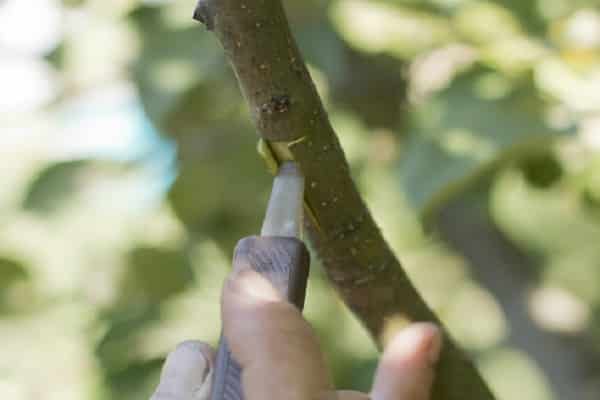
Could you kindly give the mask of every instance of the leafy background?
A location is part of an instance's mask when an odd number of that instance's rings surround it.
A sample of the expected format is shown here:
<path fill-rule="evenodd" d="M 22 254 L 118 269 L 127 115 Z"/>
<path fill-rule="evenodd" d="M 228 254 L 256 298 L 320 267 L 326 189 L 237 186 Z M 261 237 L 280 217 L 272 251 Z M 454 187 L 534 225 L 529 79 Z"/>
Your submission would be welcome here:
<path fill-rule="evenodd" d="M 194 1 L 86 0 L 5 0 L 0 2 L 0 333 L 0 397 L 4 399 L 147 399 L 155 386 L 164 355 L 180 341 L 195 337 L 215 344 L 219 333 L 218 304 L 220 285 L 228 270 L 231 248 L 240 237 L 258 231 L 271 180 L 255 150 L 256 136 L 233 76 L 215 39 L 191 19 Z M 468 350 L 501 399 L 597 399 L 600 392 L 600 2 L 594 0 L 313 0 L 300 2 L 284 1 L 295 33 L 345 149 L 362 193 L 407 271 L 458 341 Z M 367 390 L 376 361 L 376 352 L 366 333 L 335 296 L 315 261 L 311 277 L 306 314 L 318 331 L 339 386 Z"/>

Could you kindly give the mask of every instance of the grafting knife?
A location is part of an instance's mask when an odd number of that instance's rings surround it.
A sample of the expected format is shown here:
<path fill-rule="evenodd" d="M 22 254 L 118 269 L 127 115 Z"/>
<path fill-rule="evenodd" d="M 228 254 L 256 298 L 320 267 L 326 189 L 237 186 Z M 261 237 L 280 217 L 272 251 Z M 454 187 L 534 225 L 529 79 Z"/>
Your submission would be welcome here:
<path fill-rule="evenodd" d="M 275 178 L 260 236 L 246 237 L 239 241 L 234 252 L 233 268 L 249 265 L 256 271 L 269 280 L 282 295 L 301 310 L 304 304 L 306 286 L 309 268 L 309 253 L 301 238 L 303 209 L 304 179 L 295 162 L 286 162 L 281 165 Z M 225 337 L 221 335 L 216 362 L 210 400 L 244 400 L 241 382 L 241 368 L 230 353 Z"/>

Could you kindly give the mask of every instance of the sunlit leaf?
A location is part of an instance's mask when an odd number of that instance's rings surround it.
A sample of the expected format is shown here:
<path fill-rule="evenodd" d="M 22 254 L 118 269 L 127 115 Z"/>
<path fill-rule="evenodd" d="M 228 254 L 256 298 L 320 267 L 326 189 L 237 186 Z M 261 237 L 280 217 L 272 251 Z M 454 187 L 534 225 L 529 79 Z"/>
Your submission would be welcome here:
<path fill-rule="evenodd" d="M 431 207 L 437 207 L 451 194 L 463 190 L 479 176 L 494 169 L 497 163 L 506 158 L 526 156 L 531 150 L 535 153 L 551 144 L 554 137 L 564 132 L 553 129 L 545 123 L 545 105 L 538 96 L 530 80 L 516 81 L 507 90 L 497 91 L 485 83 L 490 72 L 477 69 L 457 78 L 448 88 L 417 108 L 412 133 L 398 165 L 400 179 L 407 196 L 419 210 L 424 211 Z"/>
<path fill-rule="evenodd" d="M 467 40 L 479 43 L 487 43 L 507 38 L 520 33 L 521 29 L 519 22 L 512 13 L 510 9 L 505 8 L 491 2 L 475 1 L 466 3 L 464 7 L 461 7 L 454 17 L 454 23 L 456 28 Z"/>
<path fill-rule="evenodd" d="M 512 399 L 521 398 L 531 400 L 553 400 L 552 394 L 548 388 L 549 386 L 543 373 L 537 365 L 524 353 L 514 350 L 505 348 L 493 352 L 481 360 L 479 365 L 484 375 L 488 380 L 495 393 L 497 393 L 499 399 Z M 522 382 L 527 382 L 527 385 L 523 385 Z"/>
<path fill-rule="evenodd" d="M 447 19 L 435 15 L 399 5 L 386 4 L 361 0 L 341 0 L 336 2 L 332 10 L 332 19 L 342 36 L 350 43 L 358 49 L 371 53 L 386 52 L 404 59 L 424 51 L 451 41 L 454 35 Z"/>
<path fill-rule="evenodd" d="M 462 346 L 472 350 L 481 350 L 494 347 L 506 338 L 509 328 L 503 311 L 491 294 L 474 285 L 465 285 L 451 295 L 451 301 L 444 309 L 442 313 L 443 321 L 448 325 L 451 334 Z M 467 313 L 472 319 L 470 324 L 464 324 L 464 317 Z"/>

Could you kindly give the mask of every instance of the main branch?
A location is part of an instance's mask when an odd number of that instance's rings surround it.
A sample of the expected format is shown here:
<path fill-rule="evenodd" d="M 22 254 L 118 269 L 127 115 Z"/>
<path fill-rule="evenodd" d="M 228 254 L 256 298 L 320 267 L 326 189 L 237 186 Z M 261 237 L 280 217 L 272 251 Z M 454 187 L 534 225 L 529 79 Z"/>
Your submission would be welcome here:
<path fill-rule="evenodd" d="M 311 240 L 331 280 L 346 303 L 359 318 L 381 346 L 384 332 L 393 320 L 440 322 L 413 286 L 381 234 L 352 180 L 345 156 L 292 35 L 280 0 L 200 0 L 194 16 L 217 35 L 232 65 L 260 135 L 270 144 L 279 158 L 292 158 L 299 164 L 307 180 L 306 202 L 311 214 L 308 224 Z M 493 396 L 472 364 L 451 340 L 447 339 L 439 365 L 433 396 L 433 400 L 492 400 Z"/>

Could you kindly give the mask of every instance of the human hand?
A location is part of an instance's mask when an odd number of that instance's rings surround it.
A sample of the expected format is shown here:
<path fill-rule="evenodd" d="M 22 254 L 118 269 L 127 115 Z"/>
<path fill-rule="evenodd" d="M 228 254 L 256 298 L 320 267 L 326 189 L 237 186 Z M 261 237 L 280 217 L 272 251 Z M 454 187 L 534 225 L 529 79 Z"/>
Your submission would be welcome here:
<path fill-rule="evenodd" d="M 267 280 L 251 269 L 232 274 L 223 288 L 222 305 L 223 329 L 232 353 L 243 369 L 242 383 L 246 400 L 330 400 L 427 400 L 434 377 L 434 367 L 439 356 L 442 341 L 439 329 L 433 324 L 419 323 L 409 326 L 392 339 L 381 358 L 370 395 L 348 391 L 335 391 L 316 337 L 311 327 L 294 306 L 284 300 Z M 169 355 L 164 365 L 159 385 L 151 400 L 209 400 L 215 353 L 211 347 L 201 342 L 189 341 L 181 344 Z"/>

